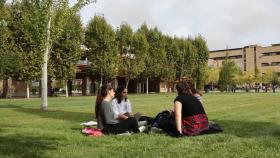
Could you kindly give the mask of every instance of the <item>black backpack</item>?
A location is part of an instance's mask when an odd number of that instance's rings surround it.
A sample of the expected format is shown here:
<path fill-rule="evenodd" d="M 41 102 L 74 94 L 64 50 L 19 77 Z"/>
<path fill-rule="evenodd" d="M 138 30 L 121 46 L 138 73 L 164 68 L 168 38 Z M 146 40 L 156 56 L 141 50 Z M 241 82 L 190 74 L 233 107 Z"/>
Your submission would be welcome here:
<path fill-rule="evenodd" d="M 155 118 L 152 124 L 152 128 L 153 127 L 161 128 L 160 127 L 161 122 L 172 120 L 171 113 L 169 111 L 165 110 L 165 111 L 160 112 Z"/>

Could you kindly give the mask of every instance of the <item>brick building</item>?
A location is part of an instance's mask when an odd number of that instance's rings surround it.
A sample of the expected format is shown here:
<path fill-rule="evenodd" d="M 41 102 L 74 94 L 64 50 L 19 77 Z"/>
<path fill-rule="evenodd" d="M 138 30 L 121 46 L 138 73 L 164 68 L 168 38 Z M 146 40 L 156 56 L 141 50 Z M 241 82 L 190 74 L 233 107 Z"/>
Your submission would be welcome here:
<path fill-rule="evenodd" d="M 208 65 L 210 66 L 217 67 L 221 67 L 222 65 L 222 61 L 226 59 L 226 57 L 233 60 L 243 71 L 255 73 L 256 67 L 261 75 L 265 73 L 267 68 L 268 69 L 272 69 L 278 73 L 280 77 L 280 44 L 273 44 L 270 46 L 264 47 L 256 45 L 245 46 L 245 47 L 229 49 L 217 50 L 210 51 Z"/>

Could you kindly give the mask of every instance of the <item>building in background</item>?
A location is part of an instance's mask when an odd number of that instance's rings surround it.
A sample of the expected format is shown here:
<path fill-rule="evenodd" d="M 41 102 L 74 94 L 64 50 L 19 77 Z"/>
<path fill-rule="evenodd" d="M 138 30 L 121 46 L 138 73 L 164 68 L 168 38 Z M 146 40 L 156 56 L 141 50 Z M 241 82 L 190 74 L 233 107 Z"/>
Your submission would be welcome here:
<path fill-rule="evenodd" d="M 227 49 L 210 51 L 209 56 L 208 65 L 214 67 L 222 67 L 222 61 L 226 59 L 226 58 L 231 59 L 239 66 L 241 70 L 248 72 L 256 73 L 255 72 L 257 69 L 261 75 L 265 73 L 267 69 L 272 69 L 277 72 L 280 77 L 280 44 L 272 44 L 271 46 L 263 47 L 257 45 L 253 45 L 247 46 L 240 48 Z"/>

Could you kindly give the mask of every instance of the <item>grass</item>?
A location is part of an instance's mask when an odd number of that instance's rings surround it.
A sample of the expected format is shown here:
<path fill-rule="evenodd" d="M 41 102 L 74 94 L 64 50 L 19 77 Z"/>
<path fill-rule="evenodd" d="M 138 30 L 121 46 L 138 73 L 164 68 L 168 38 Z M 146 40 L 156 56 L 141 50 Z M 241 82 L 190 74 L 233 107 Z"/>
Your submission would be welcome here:
<path fill-rule="evenodd" d="M 111 157 L 129 158 L 133 157 L 171 157 L 173 158 L 184 157 L 252 157 L 256 158 L 271 157 L 280 157 L 280 93 L 239 93 L 235 94 L 217 93 L 203 95 L 204 106 L 210 120 L 218 123 L 223 127 L 225 131 L 219 134 L 206 135 L 193 137 L 173 138 L 163 135 L 153 133 L 147 134 L 137 134 L 130 136 L 107 136 L 99 138 L 93 138 L 84 136 L 80 133 L 81 127 L 79 124 L 93 119 L 93 113 L 95 97 L 50 98 L 49 99 L 49 111 L 39 111 L 40 99 L 32 99 L 28 100 L 24 99 L 0 100 L 0 158 L 85 158 L 102 157 L 106 158 Z M 133 104 L 133 111 L 142 113 L 148 116 L 154 116 L 159 112 L 163 110 L 172 108 L 172 104 L 175 94 L 152 94 L 150 95 L 130 95 L 130 99 Z"/>

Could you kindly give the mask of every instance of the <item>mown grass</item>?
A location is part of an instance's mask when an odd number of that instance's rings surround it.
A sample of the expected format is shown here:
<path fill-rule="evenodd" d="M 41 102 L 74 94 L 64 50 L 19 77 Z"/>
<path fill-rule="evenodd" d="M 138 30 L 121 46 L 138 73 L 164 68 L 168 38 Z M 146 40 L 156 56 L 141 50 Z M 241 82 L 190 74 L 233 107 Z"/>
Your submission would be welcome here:
<path fill-rule="evenodd" d="M 234 94 L 220 93 L 212 93 L 203 96 L 204 105 L 207 113 L 210 120 L 218 123 L 224 128 L 224 132 L 219 134 L 206 135 L 193 137 L 173 138 L 163 135 L 153 133 L 147 134 L 137 134 L 129 136 L 107 136 L 99 138 L 95 138 L 87 137 L 81 134 L 81 122 L 89 121 L 93 119 L 93 113 L 95 97 L 50 98 L 49 99 L 49 111 L 42 111 L 39 109 L 40 99 L 22 99 L 0 100 L 0 157 L 3 158 L 66 158 L 121 157 L 133 158 L 136 157 L 170 157 L 174 158 L 183 157 L 261 157 L 280 157 L 280 94 L 266 93 L 238 93 Z M 172 108 L 172 104 L 175 94 L 151 94 L 149 95 L 130 95 L 130 99 L 133 104 L 133 111 L 141 113 L 148 116 L 154 116 L 159 112 L 163 110 Z"/>

